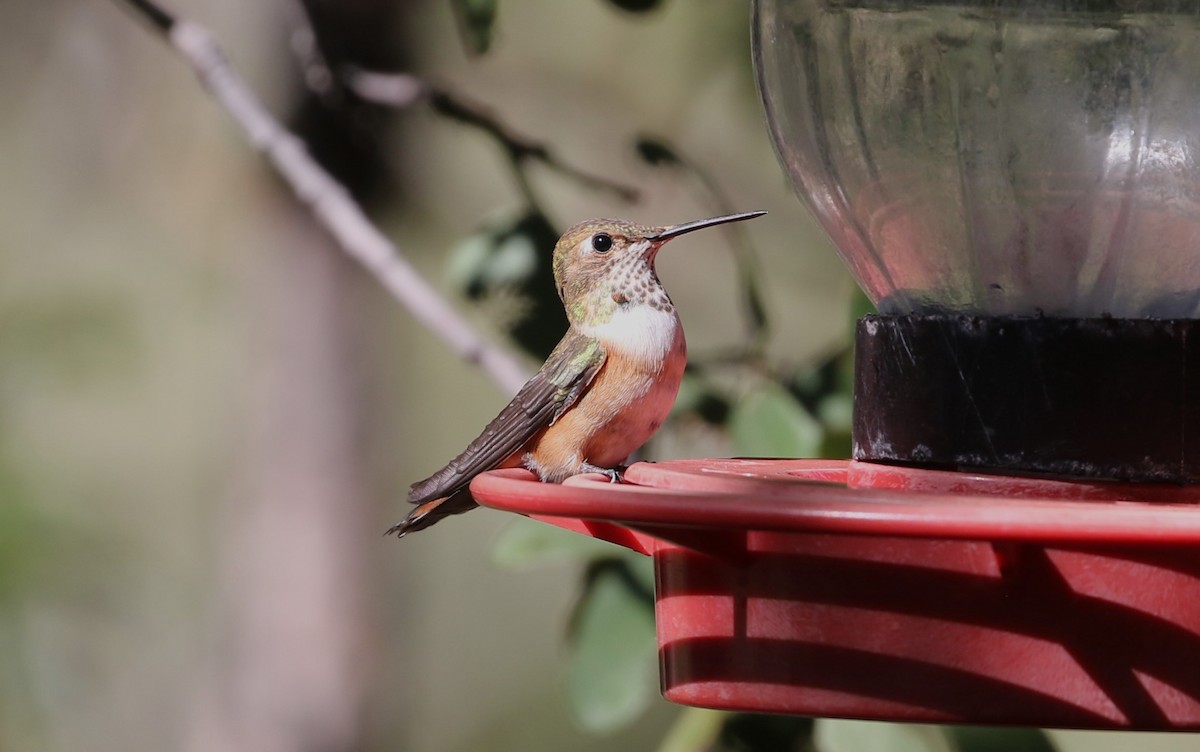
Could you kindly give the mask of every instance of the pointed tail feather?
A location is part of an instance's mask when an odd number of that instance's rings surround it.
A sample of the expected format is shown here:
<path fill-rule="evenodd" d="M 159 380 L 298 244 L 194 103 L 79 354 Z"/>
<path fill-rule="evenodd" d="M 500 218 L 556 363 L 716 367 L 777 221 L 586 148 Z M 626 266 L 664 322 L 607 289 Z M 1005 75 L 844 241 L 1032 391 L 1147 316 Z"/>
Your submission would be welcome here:
<path fill-rule="evenodd" d="M 416 506 L 403 520 L 387 530 L 385 535 L 395 534 L 399 538 L 403 538 L 406 534 L 424 529 L 436 523 L 445 517 L 466 512 L 477 507 L 477 503 L 470 494 L 468 489 L 463 489 L 449 496 L 422 503 Z"/>

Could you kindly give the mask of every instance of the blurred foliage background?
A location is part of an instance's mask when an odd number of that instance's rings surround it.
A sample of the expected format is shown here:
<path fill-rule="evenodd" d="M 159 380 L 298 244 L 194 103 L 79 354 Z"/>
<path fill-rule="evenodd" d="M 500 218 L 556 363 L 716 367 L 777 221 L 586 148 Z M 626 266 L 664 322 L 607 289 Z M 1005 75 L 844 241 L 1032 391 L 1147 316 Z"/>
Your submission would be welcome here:
<path fill-rule="evenodd" d="M 119 3 L 92 0 L 0 3 L 0 610 L 0 750 L 442 750 L 813 749 L 838 750 L 1047 749 L 1046 737 L 1029 734 L 728 716 L 673 707 L 658 698 L 645 562 L 483 509 L 398 543 L 379 534 L 403 514 L 406 487 L 452 457 L 507 400 L 479 371 L 459 361 L 328 242 L 169 49 Z M 846 456 L 848 449 L 847 337 L 858 301 L 834 254 L 788 191 L 767 141 L 749 64 L 748 3 L 725 0 L 506 0 L 310 0 L 307 9 L 330 63 L 411 72 L 548 148 L 577 175 L 524 158 L 437 100 L 394 112 L 313 85 L 294 50 L 297 11 L 290 1 L 176 0 L 169 8 L 211 28 L 247 81 L 349 186 L 413 261 L 488 334 L 526 351 L 531 370 L 553 333 L 554 310 L 537 299 L 545 243 L 573 221 L 610 214 L 662 225 L 732 210 L 769 209 L 770 216 L 729 232 L 698 233 L 661 255 L 658 268 L 683 316 L 694 364 L 673 420 L 647 450 L 651 458 L 756 454 Z M 1059 749 L 1115 749 L 1124 735 L 1054 734 Z M 1180 749 L 1188 737 L 1143 737 L 1139 749 Z M 607 184 L 637 189 L 633 201 Z"/>

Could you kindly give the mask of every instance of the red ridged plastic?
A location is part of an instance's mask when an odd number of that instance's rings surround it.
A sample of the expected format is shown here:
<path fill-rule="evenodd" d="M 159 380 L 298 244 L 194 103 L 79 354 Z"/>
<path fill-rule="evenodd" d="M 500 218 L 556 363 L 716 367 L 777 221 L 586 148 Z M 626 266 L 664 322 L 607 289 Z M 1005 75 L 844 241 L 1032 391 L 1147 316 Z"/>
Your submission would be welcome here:
<path fill-rule="evenodd" d="M 695 460 L 631 466 L 622 485 L 611 485 L 601 476 L 581 476 L 561 485 L 541 484 L 523 470 L 497 470 L 476 478 L 471 491 L 486 506 L 518 512 L 653 556 L 656 574 L 656 613 L 663 694 L 672 702 L 724 709 L 887 720 L 1089 728 L 1200 729 L 1200 504 L 1200 491 L 1185 487 L 1075 482 L 932 471 L 844 461 L 784 460 Z"/>

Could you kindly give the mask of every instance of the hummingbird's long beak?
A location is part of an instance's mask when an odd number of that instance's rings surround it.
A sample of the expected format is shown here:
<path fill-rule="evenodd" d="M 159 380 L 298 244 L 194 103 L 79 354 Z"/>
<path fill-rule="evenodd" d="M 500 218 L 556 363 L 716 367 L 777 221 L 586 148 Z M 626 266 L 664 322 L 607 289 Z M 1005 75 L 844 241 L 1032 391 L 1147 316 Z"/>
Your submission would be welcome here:
<path fill-rule="evenodd" d="M 677 236 L 697 230 L 721 224 L 746 220 L 764 215 L 767 211 L 759 210 L 721 216 L 684 223 L 659 229 L 654 233 L 646 236 L 647 240 L 659 242 L 668 240 Z"/>

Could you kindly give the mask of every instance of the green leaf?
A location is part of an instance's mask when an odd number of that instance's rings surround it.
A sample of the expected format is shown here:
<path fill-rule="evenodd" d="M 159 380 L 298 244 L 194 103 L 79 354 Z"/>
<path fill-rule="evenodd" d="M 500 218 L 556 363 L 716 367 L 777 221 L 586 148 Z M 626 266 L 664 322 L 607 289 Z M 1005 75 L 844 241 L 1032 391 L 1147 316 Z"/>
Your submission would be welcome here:
<path fill-rule="evenodd" d="M 538 243 L 545 244 L 546 237 L 535 235 L 528 216 L 516 218 L 499 220 L 462 240 L 452 249 L 446 271 L 447 277 L 454 286 L 460 289 L 471 299 L 482 299 L 501 290 L 511 290 L 523 295 L 531 294 L 534 282 L 541 274 L 540 265 L 549 261 L 540 257 Z M 551 282 L 551 293 L 555 293 Z"/>
<path fill-rule="evenodd" d="M 9 305 L 0 311 L 0 360 L 8 361 L 6 367 L 41 371 L 36 376 L 47 375 L 79 385 L 99 375 L 117 375 L 137 354 L 135 329 L 126 302 L 118 297 L 85 294 L 48 297 Z"/>
<path fill-rule="evenodd" d="M 967 727 L 947 727 L 945 731 L 953 741 L 958 752 L 1055 752 L 1055 746 L 1045 732 L 1038 729 L 1022 728 Z"/>
<path fill-rule="evenodd" d="M 49 578 L 62 576 L 69 571 L 69 564 L 65 564 L 63 552 L 78 551 L 85 543 L 61 523 L 42 511 L 37 496 L 14 469 L 0 460 L 0 612 L 27 595 L 46 587 Z"/>
<path fill-rule="evenodd" d="M 835 392 L 821 400 L 817 407 L 817 415 L 827 429 L 847 433 L 851 430 L 853 417 L 853 396 L 847 392 Z"/>
<path fill-rule="evenodd" d="M 588 731 L 603 733 L 628 725 L 642 713 L 657 693 L 657 648 L 652 601 L 648 601 L 644 585 L 650 561 L 643 556 L 643 562 L 632 566 L 626 561 L 602 561 L 589 572 L 587 587 L 573 618 L 572 650 L 567 679 L 567 695 L 570 709 L 577 721 Z"/>
<path fill-rule="evenodd" d="M 694 414 L 710 425 L 724 425 L 728 419 L 730 403 L 724 396 L 713 389 L 702 378 L 690 373 L 684 376 L 671 413 L 672 417 Z"/>
<path fill-rule="evenodd" d="M 855 286 L 853 292 L 850 307 L 850 312 L 851 318 L 855 321 L 860 318 L 867 315 L 877 313 L 876 307 L 859 287 Z"/>
<path fill-rule="evenodd" d="M 940 728 L 936 726 L 914 725 L 861 721 L 833 720 L 822 719 L 817 721 L 816 735 L 816 747 L 824 752 L 954 752 L 954 748 Z"/>
<path fill-rule="evenodd" d="M 773 383 L 764 383 L 760 388 L 739 400 L 733 405 L 729 422 L 731 437 L 736 452 L 742 456 L 765 457 L 818 457 L 821 448 L 824 431 L 820 423 L 808 413 L 800 403 L 784 389 Z"/>
<path fill-rule="evenodd" d="M 493 41 L 493 29 L 497 11 L 497 0 L 451 0 L 463 42 L 471 54 L 482 54 L 488 51 Z"/>
<path fill-rule="evenodd" d="M 515 233 L 500 240 L 496 246 L 491 259 L 485 270 L 486 282 L 490 287 L 517 286 L 528 281 L 536 272 L 539 261 L 538 252 L 528 235 Z"/>
<path fill-rule="evenodd" d="M 825 433 L 820 456 L 835 458 L 844 458 L 849 456 L 853 449 L 852 431 L 853 425 L 853 400 L 850 392 L 835 392 L 824 398 L 817 406 L 816 413 L 822 424 Z"/>
<path fill-rule="evenodd" d="M 453 251 L 448 272 L 451 280 L 470 300 L 481 301 L 502 294 L 519 302 L 512 317 L 506 321 L 508 333 L 522 349 L 538 358 L 545 359 L 567 331 L 568 321 L 553 278 L 552 255 L 559 234 L 543 214 L 534 209 L 520 215 L 496 221 L 462 241 Z"/>
<path fill-rule="evenodd" d="M 526 567 L 564 561 L 584 561 L 600 556 L 614 556 L 624 550 L 610 543 L 562 529 L 549 524 L 526 518 L 519 517 L 502 530 L 491 553 L 492 561 L 499 566 L 510 568 Z"/>
<path fill-rule="evenodd" d="M 521 237 L 535 253 L 535 261 L 530 275 L 517 289 L 527 304 L 522 316 L 512 325 L 511 335 L 515 342 L 527 352 L 541 359 L 545 359 L 568 330 L 568 320 L 554 281 L 552 262 L 553 252 L 560 234 L 540 211 L 531 211 L 518 220 L 511 234 Z"/>
<path fill-rule="evenodd" d="M 814 749 L 813 738 L 815 724 L 813 718 L 768 714 L 737 713 L 728 716 L 717 743 L 709 748 L 711 752 L 765 752 L 788 751 L 800 752 Z"/>
<path fill-rule="evenodd" d="M 672 410 L 672 414 L 683 414 L 695 410 L 701 403 L 707 390 L 703 380 L 691 373 L 684 373 Z"/>
<path fill-rule="evenodd" d="M 653 558 L 635 553 L 626 549 L 619 549 L 620 554 L 625 558 L 624 565 L 625 573 L 636 592 L 642 596 L 647 606 L 653 609 L 654 603 L 654 590 L 655 582 Z"/>
<path fill-rule="evenodd" d="M 730 714 L 720 711 L 695 707 L 684 707 L 657 748 L 657 752 L 694 752 L 713 749 Z"/>
<path fill-rule="evenodd" d="M 480 299 L 486 295 L 485 283 L 486 271 L 495 243 L 493 233 L 481 232 L 469 236 L 461 241 L 451 250 L 446 268 L 446 275 L 451 284 L 473 300 Z"/>

